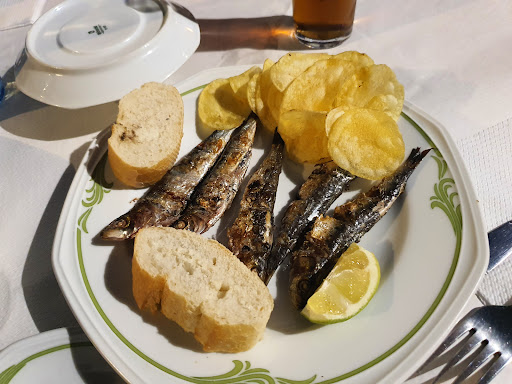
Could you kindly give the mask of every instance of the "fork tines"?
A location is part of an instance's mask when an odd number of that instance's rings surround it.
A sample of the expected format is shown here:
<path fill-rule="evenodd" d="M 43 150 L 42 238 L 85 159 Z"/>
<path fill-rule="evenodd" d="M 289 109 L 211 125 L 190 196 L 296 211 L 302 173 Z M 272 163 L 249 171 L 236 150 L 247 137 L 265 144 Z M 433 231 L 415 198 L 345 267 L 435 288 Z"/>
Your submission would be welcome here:
<path fill-rule="evenodd" d="M 494 306 L 487 306 L 472 311 L 460 321 L 440 346 L 422 366 L 419 371 L 423 370 L 436 360 L 447 355 L 453 356 L 435 378 L 432 384 L 438 383 L 450 370 L 452 377 L 458 376 L 452 384 L 462 383 L 478 371 L 481 376 L 478 384 L 488 384 L 512 359 L 512 307 Z"/>

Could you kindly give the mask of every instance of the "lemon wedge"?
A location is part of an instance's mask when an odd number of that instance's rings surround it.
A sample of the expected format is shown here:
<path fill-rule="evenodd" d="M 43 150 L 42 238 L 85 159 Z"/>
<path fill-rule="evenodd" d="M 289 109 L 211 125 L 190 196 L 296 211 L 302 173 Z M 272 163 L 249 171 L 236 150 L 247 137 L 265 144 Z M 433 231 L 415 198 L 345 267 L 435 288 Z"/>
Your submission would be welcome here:
<path fill-rule="evenodd" d="M 342 255 L 330 273 L 317 290 L 309 299 L 301 314 L 312 322 L 322 324 L 336 323 L 347 320 L 359 313 L 371 300 L 377 290 L 380 280 L 380 266 L 374 254 L 355 243 L 353 243 Z"/>

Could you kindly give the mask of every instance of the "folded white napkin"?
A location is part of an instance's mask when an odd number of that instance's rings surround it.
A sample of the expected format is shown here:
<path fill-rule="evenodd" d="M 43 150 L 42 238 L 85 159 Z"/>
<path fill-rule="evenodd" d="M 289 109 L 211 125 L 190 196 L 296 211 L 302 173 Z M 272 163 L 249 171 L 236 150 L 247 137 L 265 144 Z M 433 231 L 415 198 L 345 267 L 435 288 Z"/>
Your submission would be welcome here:
<path fill-rule="evenodd" d="M 43 331 L 77 324 L 60 290 L 51 266 L 51 249 L 61 209 L 74 173 L 69 161 L 45 151 L 6 137 L 0 136 L 0 159 L 2 180 L 0 184 L 0 217 L 4 218 L 0 229 L 0 350 L 13 342 Z"/>
<path fill-rule="evenodd" d="M 0 0 L 0 31 L 3 30 L 19 27 L 34 23 L 41 14 L 43 10 L 46 0 Z"/>
<path fill-rule="evenodd" d="M 512 219 L 512 117 L 504 121 L 468 137 L 459 140 L 457 144 L 467 166 L 476 190 L 486 227 L 488 231 Z M 485 275 L 478 289 L 477 296 L 486 304 L 500 305 L 507 304 L 512 304 L 512 258 L 509 258 L 489 273 Z"/>

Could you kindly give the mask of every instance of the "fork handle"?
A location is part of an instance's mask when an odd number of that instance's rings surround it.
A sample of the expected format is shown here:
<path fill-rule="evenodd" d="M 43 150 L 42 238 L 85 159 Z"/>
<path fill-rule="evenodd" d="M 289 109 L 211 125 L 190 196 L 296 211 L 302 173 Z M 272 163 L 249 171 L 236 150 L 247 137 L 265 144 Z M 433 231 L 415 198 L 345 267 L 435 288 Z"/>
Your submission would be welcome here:
<path fill-rule="evenodd" d="M 7 100 L 19 92 L 19 90 L 16 86 L 15 82 L 4 82 L 4 81 L 0 76 L 0 106 Z"/>

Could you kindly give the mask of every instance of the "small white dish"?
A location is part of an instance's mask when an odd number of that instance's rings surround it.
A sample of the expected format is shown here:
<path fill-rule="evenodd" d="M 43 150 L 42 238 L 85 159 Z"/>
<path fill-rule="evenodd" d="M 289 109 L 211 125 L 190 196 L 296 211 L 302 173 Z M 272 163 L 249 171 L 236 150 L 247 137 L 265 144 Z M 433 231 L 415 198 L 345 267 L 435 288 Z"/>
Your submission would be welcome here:
<path fill-rule="evenodd" d="M 162 0 L 66 0 L 38 19 L 28 32 L 25 51 L 15 65 L 15 79 L 17 87 L 28 96 L 47 104 L 72 109 L 87 107 L 120 99 L 125 94 L 147 82 L 154 81 L 162 82 L 180 67 L 197 49 L 200 39 L 199 27 L 190 13 L 178 5 Z"/>
<path fill-rule="evenodd" d="M 52 261 L 57 279 L 74 314 L 91 341 L 116 370 L 130 383 L 165 383 L 266 382 L 311 384 L 327 381 L 355 384 L 403 382 L 430 354 L 452 326 L 486 270 L 488 259 L 487 238 L 468 175 L 453 143 L 442 126 L 410 104 L 406 104 L 398 123 L 404 138 L 407 154 L 414 147 L 435 147 L 412 174 L 404 193 L 382 220 L 363 237 L 361 244 L 376 254 L 381 266 L 381 284 L 373 299 L 361 313 L 346 322 L 324 326 L 310 324 L 292 308 L 288 296 L 286 267 L 281 267 L 268 285 L 276 305 L 263 338 L 251 351 L 237 354 L 204 353 L 193 337 L 162 316 L 139 312 L 133 298 L 131 288 L 131 241 L 112 244 L 97 237 L 106 224 L 128 210 L 144 191 L 123 188 L 115 179 L 107 163 L 106 142 L 110 131 L 104 130 L 92 144 L 76 175 L 63 208 L 54 243 Z M 177 85 L 183 96 L 185 109 L 184 130 L 180 158 L 205 137 L 196 126 L 196 103 L 201 87 L 214 79 L 228 77 L 242 72 L 248 67 L 227 67 L 204 71 Z M 285 160 L 278 188 L 275 208 L 276 224 L 300 185 L 311 170 Z M 221 241 L 239 211 L 236 198 L 232 207 L 218 223 L 204 235 Z M 254 171 L 271 142 L 272 136 L 258 130 L 248 175 Z M 337 205 L 368 188 L 368 183 L 359 180 L 332 205 Z"/>
<path fill-rule="evenodd" d="M 123 381 L 101 356 L 80 329 L 73 328 L 71 329 L 62 328 L 44 332 L 12 344 L 0 352 L 0 384 L 37 384 L 72 383 L 80 384 L 92 383 L 123 383 Z"/>

